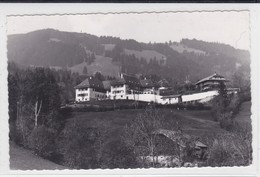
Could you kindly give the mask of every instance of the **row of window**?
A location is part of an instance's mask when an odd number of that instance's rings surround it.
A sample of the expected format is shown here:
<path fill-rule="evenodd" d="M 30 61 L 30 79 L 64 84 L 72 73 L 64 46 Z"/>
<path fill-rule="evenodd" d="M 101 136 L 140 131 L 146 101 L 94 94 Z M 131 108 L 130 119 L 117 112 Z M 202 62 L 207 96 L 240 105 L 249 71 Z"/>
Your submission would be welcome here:
<path fill-rule="evenodd" d="M 81 91 L 87 91 L 89 89 L 87 88 L 81 88 L 77 90 Z"/>
<path fill-rule="evenodd" d="M 128 89 L 127 94 L 154 94 L 156 93 L 152 91 L 148 92 L 136 91 L 132 90 L 134 91 L 129 90 Z M 117 91 L 112 91 L 112 94 L 115 94 L 124 93 L 124 90 L 115 90 Z M 89 94 L 85 93 L 81 93 L 83 94 L 78 94 L 78 96 L 86 96 Z M 81 91 L 86 90 L 88 89 L 79 89 Z M 94 88 L 93 91 L 96 91 Z"/>
<path fill-rule="evenodd" d="M 82 94 L 78 94 L 78 97 L 84 97 L 89 95 L 84 93 Z"/>
<path fill-rule="evenodd" d="M 154 94 L 156 93 L 152 91 L 150 92 L 144 92 L 144 94 Z"/>
<path fill-rule="evenodd" d="M 78 91 L 87 91 L 89 89 L 87 88 L 82 88 L 78 89 Z M 103 92 L 102 90 L 98 89 L 92 88 L 92 91 Z"/>
<path fill-rule="evenodd" d="M 120 93 L 124 93 L 124 91 L 122 90 L 118 90 L 120 91 L 114 91 L 111 93 L 115 94 Z"/>

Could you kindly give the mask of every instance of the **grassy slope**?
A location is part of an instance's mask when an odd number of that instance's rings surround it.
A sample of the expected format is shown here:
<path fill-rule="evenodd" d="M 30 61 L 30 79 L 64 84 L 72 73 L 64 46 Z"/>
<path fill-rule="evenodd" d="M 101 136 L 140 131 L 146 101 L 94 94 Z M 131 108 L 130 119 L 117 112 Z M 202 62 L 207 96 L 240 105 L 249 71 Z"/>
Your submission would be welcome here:
<path fill-rule="evenodd" d="M 246 129 L 248 130 L 252 130 L 251 121 L 251 102 L 247 101 L 249 102 L 243 102 L 241 105 L 240 109 L 238 113 L 235 117 L 235 119 L 239 125 L 240 125 Z"/>
<path fill-rule="evenodd" d="M 175 45 L 177 44 L 174 44 L 170 46 L 170 47 L 180 53 L 182 53 L 186 50 L 188 52 L 193 52 L 197 54 L 204 54 L 205 56 L 206 52 L 204 52 L 204 51 L 191 48 L 188 47 L 181 44 Z"/>
<path fill-rule="evenodd" d="M 125 53 L 128 55 L 132 55 L 133 53 L 137 58 L 141 59 L 142 58 L 144 58 L 148 63 L 151 59 L 156 58 L 157 61 L 164 60 L 166 60 L 166 56 L 158 52 L 151 50 L 146 50 L 140 51 L 125 49 Z"/>
<path fill-rule="evenodd" d="M 205 136 L 209 137 L 219 133 L 223 133 L 227 131 L 221 129 L 218 123 L 213 121 L 210 111 L 186 111 L 180 110 L 160 109 L 160 114 L 165 116 L 168 124 L 169 128 L 176 126 L 176 121 L 178 124 L 186 133 L 200 137 L 205 137 Z M 74 118 L 68 120 L 68 124 L 75 120 L 77 121 L 81 121 L 81 123 L 87 126 L 90 126 L 97 122 L 107 126 L 111 132 L 111 137 L 118 138 L 121 132 L 125 125 L 131 122 L 137 115 L 143 111 L 142 109 L 138 109 L 134 110 L 120 110 L 116 111 L 98 112 L 75 112 L 72 117 Z"/>
<path fill-rule="evenodd" d="M 48 160 L 42 158 L 33 154 L 32 151 L 24 149 L 24 148 L 18 146 L 11 142 L 10 145 L 10 169 L 15 170 L 53 170 L 58 169 L 56 170 L 69 169 L 67 168 L 62 166 L 54 163 Z"/>
<path fill-rule="evenodd" d="M 211 116 L 210 111 L 190 111 L 163 109 L 159 109 L 160 113 L 166 117 L 167 122 L 169 122 L 169 127 L 179 121 L 179 124 L 186 133 L 200 137 L 200 138 L 203 143 L 204 139 L 202 138 L 213 136 L 217 134 L 223 133 L 227 133 L 226 131 L 220 128 L 218 123 L 213 121 L 213 119 Z M 94 123 L 101 123 L 109 127 L 111 131 L 109 135 L 110 139 L 115 139 L 120 137 L 120 133 L 125 125 L 131 122 L 135 118 L 137 114 L 142 112 L 142 109 L 138 109 L 136 110 L 125 110 L 102 112 L 77 112 L 73 113 L 72 118 L 66 123 L 71 123 L 74 121 L 79 121 L 87 127 L 92 125 Z M 40 170 L 45 169 L 65 169 L 65 167 L 56 164 L 47 160 L 41 158 L 32 154 L 32 151 L 26 150 L 11 143 L 10 146 L 10 169 L 19 169 L 23 170 L 34 169 Z M 251 127 L 251 121 L 250 117 L 251 113 L 251 102 L 244 102 L 241 106 L 240 110 L 235 119 L 239 124 L 245 127 Z"/>
<path fill-rule="evenodd" d="M 94 56 L 96 57 L 95 61 L 93 63 L 89 64 L 85 62 L 83 62 L 70 68 L 71 71 L 73 72 L 77 72 L 81 74 L 85 66 L 86 67 L 87 67 L 88 74 L 93 74 L 98 71 L 102 73 L 103 75 L 118 76 L 119 70 L 119 66 L 118 66 L 112 62 L 112 58 L 102 56 L 98 55 Z"/>

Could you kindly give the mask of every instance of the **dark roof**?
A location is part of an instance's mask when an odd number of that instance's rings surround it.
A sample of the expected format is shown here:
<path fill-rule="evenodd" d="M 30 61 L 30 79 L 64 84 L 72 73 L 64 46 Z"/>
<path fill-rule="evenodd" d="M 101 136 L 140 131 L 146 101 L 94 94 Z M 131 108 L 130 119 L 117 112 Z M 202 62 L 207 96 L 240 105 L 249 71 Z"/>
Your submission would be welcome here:
<path fill-rule="evenodd" d="M 114 86 L 121 85 L 125 84 L 125 82 L 121 77 L 120 79 L 114 80 L 111 81 L 111 86 Z"/>
<path fill-rule="evenodd" d="M 143 79 L 145 80 L 140 80 L 140 83 L 143 88 L 154 87 L 155 87 L 155 85 L 152 81 L 151 79 Z"/>
<path fill-rule="evenodd" d="M 177 143 L 181 146 L 184 147 L 186 147 L 186 145 L 184 141 L 181 141 L 177 138 L 180 136 L 177 131 L 170 130 L 164 129 L 159 129 L 153 132 L 155 134 L 159 134 L 163 135 L 168 138 Z M 207 148 L 207 145 L 206 145 L 199 141 L 196 141 L 194 142 L 195 148 Z M 182 138 L 187 140 L 191 140 L 192 138 L 191 136 L 182 132 L 181 134 Z"/>
<path fill-rule="evenodd" d="M 163 80 L 158 81 L 158 85 L 162 87 L 168 87 L 169 86 L 169 82 L 165 79 L 161 79 Z"/>
<path fill-rule="evenodd" d="M 128 75 L 124 74 L 122 74 L 121 78 L 113 81 L 112 83 L 111 81 L 111 85 L 114 86 L 124 84 L 126 84 L 130 86 L 141 86 L 140 83 L 139 79 L 133 76 Z"/>
<path fill-rule="evenodd" d="M 212 75 L 202 79 L 195 83 L 195 85 L 208 81 L 222 81 L 226 82 L 228 81 L 224 78 L 225 77 L 216 73 L 215 73 Z"/>
<path fill-rule="evenodd" d="M 107 80 L 108 81 L 103 81 L 103 83 L 104 89 L 109 90 L 110 90 L 111 85 L 111 81 Z"/>
<path fill-rule="evenodd" d="M 159 129 L 154 132 L 152 133 L 157 134 L 164 135 L 164 136 L 177 143 L 181 146 L 184 147 L 186 146 L 184 142 L 183 141 L 179 141 L 178 137 L 180 136 L 178 132 L 176 131 L 163 129 Z M 183 138 L 187 139 L 191 139 L 191 137 L 189 135 L 185 134 L 182 133 Z"/>
<path fill-rule="evenodd" d="M 126 84 L 140 85 L 140 83 L 139 79 L 133 76 L 128 75 L 124 74 L 123 75 L 123 79 L 124 79 Z"/>
<path fill-rule="evenodd" d="M 75 89 L 86 88 L 93 88 L 104 89 L 104 87 L 102 81 L 101 81 L 97 79 L 92 76 L 89 76 L 89 77 L 85 79 L 85 80 L 75 87 Z"/>

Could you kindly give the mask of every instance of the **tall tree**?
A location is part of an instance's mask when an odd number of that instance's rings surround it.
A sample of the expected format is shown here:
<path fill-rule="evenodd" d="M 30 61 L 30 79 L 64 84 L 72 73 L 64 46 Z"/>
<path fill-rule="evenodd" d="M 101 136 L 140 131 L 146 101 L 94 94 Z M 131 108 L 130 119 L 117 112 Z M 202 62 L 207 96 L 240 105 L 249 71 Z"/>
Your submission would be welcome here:
<path fill-rule="evenodd" d="M 85 65 L 82 72 L 82 74 L 87 75 L 88 74 L 87 67 Z"/>

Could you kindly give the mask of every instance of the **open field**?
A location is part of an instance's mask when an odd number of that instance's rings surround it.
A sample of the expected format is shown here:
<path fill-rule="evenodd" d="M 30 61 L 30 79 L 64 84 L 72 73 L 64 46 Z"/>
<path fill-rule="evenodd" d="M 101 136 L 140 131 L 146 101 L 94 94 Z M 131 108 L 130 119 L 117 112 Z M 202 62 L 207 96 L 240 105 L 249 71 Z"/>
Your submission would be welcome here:
<path fill-rule="evenodd" d="M 169 129 L 174 129 L 174 127 L 179 126 L 184 132 L 201 138 L 207 136 L 207 137 L 226 132 L 226 131 L 220 128 L 219 123 L 214 121 L 209 110 L 196 111 L 186 110 L 159 109 L 159 114 L 165 117 L 165 121 L 167 121 L 167 125 Z M 74 121 L 79 121 L 87 127 L 96 124 L 96 123 L 104 125 L 108 128 L 111 136 L 108 136 L 114 139 L 119 138 L 122 131 L 125 125 L 129 124 L 138 114 L 144 111 L 143 109 L 130 109 L 126 110 L 122 110 L 101 112 L 74 112 L 72 116 L 67 123 L 71 123 Z"/>
<path fill-rule="evenodd" d="M 203 141 L 203 138 L 208 138 L 213 137 L 220 134 L 229 132 L 221 128 L 218 122 L 214 121 L 212 116 L 210 110 L 180 110 L 166 109 L 160 108 L 162 109 L 158 109 L 160 115 L 164 116 L 167 122 L 169 129 L 176 127 L 177 123 L 185 133 L 195 136 L 199 138 Z M 70 118 L 67 123 L 71 123 L 73 121 L 79 121 L 87 127 L 98 123 L 100 125 L 105 125 L 110 131 L 111 138 L 119 138 L 120 134 L 122 131 L 125 125 L 129 124 L 136 116 L 144 111 L 144 109 L 128 109 L 126 110 L 121 110 L 101 112 L 74 112 Z M 251 102 L 244 102 L 241 106 L 239 113 L 236 115 L 235 119 L 242 127 L 251 129 L 251 121 L 250 116 L 251 112 L 250 110 L 251 106 Z"/>

